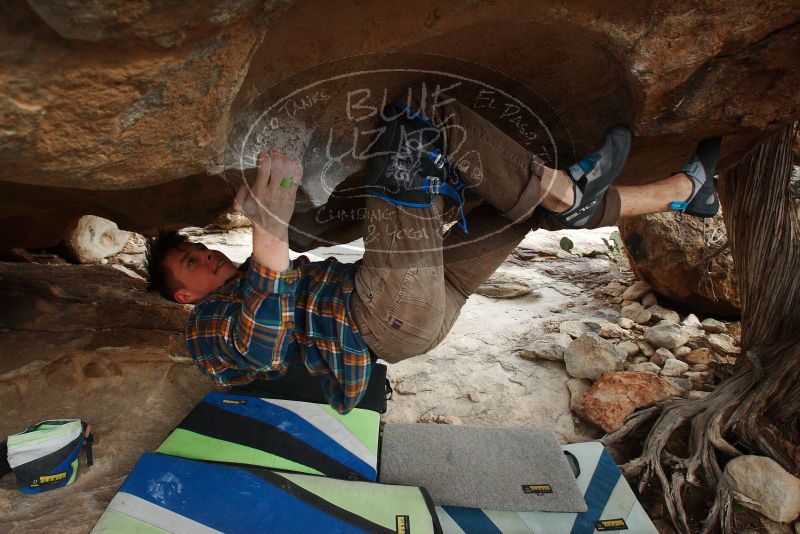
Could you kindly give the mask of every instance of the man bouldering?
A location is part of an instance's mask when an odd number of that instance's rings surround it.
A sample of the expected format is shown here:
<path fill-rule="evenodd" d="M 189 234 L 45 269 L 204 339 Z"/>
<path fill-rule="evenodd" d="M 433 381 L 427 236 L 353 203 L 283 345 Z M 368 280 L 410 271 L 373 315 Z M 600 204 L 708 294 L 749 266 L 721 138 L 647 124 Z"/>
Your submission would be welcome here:
<path fill-rule="evenodd" d="M 681 171 L 658 182 L 638 187 L 612 186 L 627 160 L 632 137 L 627 125 L 612 126 L 593 152 L 565 170 L 552 169 L 470 108 L 452 100 L 434 109 L 422 109 L 412 102 L 390 104 L 382 115 L 385 129 L 371 150 L 367 167 L 364 259 L 353 265 L 332 259 L 311 263 L 304 255 L 290 262 L 288 224 L 294 209 L 297 189 L 304 177 L 302 163 L 275 149 L 259 153 L 256 182 L 240 187 L 233 205 L 253 222 L 253 254 L 239 270 L 225 255 L 172 231 L 148 242 L 147 261 L 151 287 L 173 301 L 195 305 L 186 326 L 186 341 L 194 361 L 220 385 L 229 386 L 283 376 L 290 361 L 300 357 L 311 374 L 322 376 L 327 400 L 342 414 L 356 406 L 366 390 L 375 357 L 393 363 L 430 351 L 448 334 L 468 297 L 497 269 L 531 229 L 593 228 L 614 225 L 620 217 L 676 210 L 702 217 L 712 217 L 720 208 L 713 180 L 721 140 L 704 140 Z M 443 232 L 445 209 L 458 209 L 461 229 Z M 467 189 L 482 201 L 476 208 L 463 203 Z"/>

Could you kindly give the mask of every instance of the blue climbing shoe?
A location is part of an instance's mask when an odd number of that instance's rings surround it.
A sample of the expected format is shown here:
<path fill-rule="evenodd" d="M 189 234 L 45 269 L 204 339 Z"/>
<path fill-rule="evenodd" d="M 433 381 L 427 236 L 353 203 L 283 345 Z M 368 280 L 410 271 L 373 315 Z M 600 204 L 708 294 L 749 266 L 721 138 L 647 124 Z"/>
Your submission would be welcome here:
<path fill-rule="evenodd" d="M 435 125 L 419 113 L 397 102 L 393 102 L 384 111 L 384 117 L 395 116 L 384 123 L 386 129 L 368 153 L 366 193 L 401 206 L 422 208 L 433 206 L 433 195 L 441 195 L 449 199 L 458 206 L 461 216 L 459 225 L 466 234 L 466 222 L 463 210 L 465 184 L 461 179 L 457 169 L 446 160 L 443 134 Z"/>
<path fill-rule="evenodd" d="M 600 144 L 591 154 L 568 168 L 567 173 L 574 185 L 573 189 L 575 198 L 572 206 L 564 212 L 554 214 L 564 227 L 576 229 L 586 226 L 599 206 L 603 197 L 610 186 L 623 169 L 629 153 L 631 142 L 631 131 L 627 125 L 615 125 L 606 132 Z"/>
<path fill-rule="evenodd" d="M 697 146 L 694 153 L 687 164 L 679 171 L 687 175 L 692 183 L 692 191 L 687 201 L 674 201 L 670 203 L 670 209 L 703 218 L 713 217 L 719 210 L 720 205 L 714 182 L 714 173 L 719 160 L 721 141 L 721 137 L 715 137 L 702 140 Z"/>

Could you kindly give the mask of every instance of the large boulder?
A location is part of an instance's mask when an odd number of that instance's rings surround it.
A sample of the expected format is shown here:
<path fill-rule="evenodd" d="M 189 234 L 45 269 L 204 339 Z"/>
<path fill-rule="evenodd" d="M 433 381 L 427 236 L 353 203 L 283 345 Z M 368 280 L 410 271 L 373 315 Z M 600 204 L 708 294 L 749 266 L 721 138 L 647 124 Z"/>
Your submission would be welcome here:
<path fill-rule="evenodd" d="M 325 150 L 342 155 L 353 139 L 376 125 L 361 113 L 380 105 L 384 92 L 426 80 L 433 92 L 432 71 L 479 79 L 464 97 L 507 133 L 560 168 L 592 148 L 610 123 L 630 122 L 636 140 L 620 184 L 650 183 L 681 167 L 700 138 L 724 133 L 722 169 L 734 163 L 767 132 L 800 116 L 800 4 L 789 2 L 716 3 L 699 7 L 693 3 L 553 3 L 547 0 L 441 5 L 413 1 L 399 10 L 381 2 L 367 8 L 358 0 L 346 0 L 327 10 L 308 0 L 279 2 L 198 0 L 194 2 L 49 2 L 33 0 L 7 3 L 0 18 L 0 60 L 6 68 L 0 80 L 0 162 L 4 170 L 0 192 L 0 251 L 16 246 L 44 247 L 57 243 L 80 216 L 91 213 L 115 221 L 121 229 L 150 234 L 157 228 L 207 224 L 231 205 L 233 187 L 249 176 L 256 147 L 273 144 L 303 155 L 309 177 L 299 198 L 292 244 L 312 246 L 305 233 L 337 241 L 350 238 L 358 222 L 347 219 L 361 201 L 343 206 L 344 211 L 318 213 L 315 208 L 330 208 L 332 187 L 359 173 L 363 165 L 340 166 L 332 183 L 322 182 Z M 501 91 L 520 97 L 531 112 L 501 96 Z M 267 122 L 260 121 L 270 105 L 281 102 Z M 348 107 L 352 95 L 367 96 L 371 97 Z M 440 85 L 448 88 L 458 80 L 451 76 Z"/>
<path fill-rule="evenodd" d="M 144 292 L 144 283 L 109 267 L 96 265 L 60 266 L 0 262 L 0 385 L 0 403 L 4 411 L 0 423 L 0 437 L 16 433 L 41 420 L 59 418 L 80 418 L 92 424 L 96 437 L 93 467 L 81 466 L 75 486 L 30 498 L 17 490 L 12 475 L 0 480 L 0 531 L 14 534 L 40 532 L 88 532 L 113 496 L 141 452 L 154 449 L 212 385 L 195 367 L 185 348 L 183 329 L 188 313 L 187 308 Z"/>
<path fill-rule="evenodd" d="M 667 213 L 620 219 L 619 228 L 631 266 L 637 277 L 645 281 L 661 296 L 675 303 L 682 304 L 690 308 L 714 314 L 731 316 L 739 313 L 741 305 L 732 258 L 729 250 L 720 250 L 726 243 L 726 233 L 721 213 L 709 220 L 688 216 L 677 218 L 675 214 Z"/>

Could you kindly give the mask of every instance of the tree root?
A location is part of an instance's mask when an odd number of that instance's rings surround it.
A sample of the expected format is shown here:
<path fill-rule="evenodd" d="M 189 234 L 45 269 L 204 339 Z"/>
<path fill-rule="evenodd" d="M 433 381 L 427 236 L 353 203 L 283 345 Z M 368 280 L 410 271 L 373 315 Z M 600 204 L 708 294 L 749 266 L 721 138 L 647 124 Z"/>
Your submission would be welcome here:
<path fill-rule="evenodd" d="M 770 457 L 795 476 L 800 474 L 800 363 L 800 290 L 796 275 L 800 268 L 800 221 L 795 205 L 790 201 L 789 189 L 792 161 L 791 147 L 798 130 L 794 124 L 773 135 L 724 177 L 720 193 L 742 300 L 742 351 L 732 375 L 723 381 L 711 395 L 699 400 L 670 399 L 633 415 L 622 428 L 602 439 L 607 446 L 620 441 L 658 416 L 646 439 L 640 456 L 620 466 L 627 477 L 641 476 L 639 486 L 641 492 L 654 479 L 658 480 L 672 524 L 682 534 L 692 533 L 682 498 L 687 488 L 703 486 L 714 491 L 714 500 L 702 524 L 701 533 L 731 532 L 733 525 L 733 498 L 746 503 L 747 497 L 737 494 L 725 479 L 720 463 L 743 454 L 758 454 Z M 689 424 L 688 450 L 684 458 L 666 448 L 675 431 Z"/>

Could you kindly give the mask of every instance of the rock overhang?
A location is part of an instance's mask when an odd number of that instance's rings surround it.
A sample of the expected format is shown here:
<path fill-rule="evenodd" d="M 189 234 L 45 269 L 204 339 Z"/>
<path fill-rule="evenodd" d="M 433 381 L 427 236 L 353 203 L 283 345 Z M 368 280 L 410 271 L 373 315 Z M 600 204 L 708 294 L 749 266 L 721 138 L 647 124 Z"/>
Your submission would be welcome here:
<path fill-rule="evenodd" d="M 114 220 L 124 229 L 152 233 L 156 228 L 205 224 L 226 209 L 231 199 L 229 184 L 213 175 L 233 168 L 237 133 L 256 103 L 275 99 L 275 91 L 316 73 L 321 65 L 357 55 L 366 66 L 386 60 L 387 54 L 450 57 L 497 71 L 496 83 L 513 79 L 547 103 L 563 126 L 561 151 L 579 153 L 589 149 L 610 122 L 631 122 L 635 137 L 630 161 L 619 183 L 647 183 L 677 169 L 701 137 L 724 134 L 722 168 L 736 161 L 766 132 L 797 117 L 800 110 L 800 6 L 772 3 L 716 6 L 577 4 L 510 2 L 499 5 L 410 3 L 401 10 L 343 2 L 333 7 L 302 1 L 265 6 L 251 1 L 225 7 L 202 1 L 190 10 L 162 6 L 101 12 L 87 6 L 66 18 L 39 2 L 9 4 L 0 37 L 6 46 L 0 60 L 11 68 L 0 80 L 0 114 L 2 177 L 2 246 L 48 246 L 60 240 L 69 221 L 89 212 Z M 300 215 L 326 198 L 310 188 L 298 210 Z M 307 124 L 298 124 L 295 142 L 301 145 Z M 328 125 L 348 126 L 330 115 Z M 332 226 L 314 230 L 337 234 Z"/>

